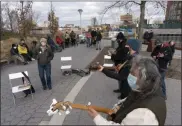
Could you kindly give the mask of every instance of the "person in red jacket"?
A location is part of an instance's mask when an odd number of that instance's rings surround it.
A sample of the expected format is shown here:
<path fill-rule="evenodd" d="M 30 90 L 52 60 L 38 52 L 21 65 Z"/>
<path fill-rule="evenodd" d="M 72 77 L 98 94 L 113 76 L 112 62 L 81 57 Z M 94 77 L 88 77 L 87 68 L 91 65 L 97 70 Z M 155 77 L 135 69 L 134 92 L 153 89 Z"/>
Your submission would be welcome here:
<path fill-rule="evenodd" d="M 62 38 L 58 36 L 56 36 L 56 43 L 61 47 L 62 47 L 63 50 L 64 48 L 64 43 Z"/>

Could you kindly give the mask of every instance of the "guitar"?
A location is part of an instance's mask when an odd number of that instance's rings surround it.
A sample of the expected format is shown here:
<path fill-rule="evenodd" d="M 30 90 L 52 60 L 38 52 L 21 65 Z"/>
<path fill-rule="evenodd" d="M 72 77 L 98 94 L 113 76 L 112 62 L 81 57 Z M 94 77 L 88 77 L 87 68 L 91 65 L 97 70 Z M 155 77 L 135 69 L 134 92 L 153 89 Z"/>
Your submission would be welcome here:
<path fill-rule="evenodd" d="M 115 109 L 110 109 L 102 107 L 96 106 L 92 106 L 90 102 L 88 105 L 79 104 L 75 104 L 68 101 L 66 102 L 57 102 L 56 99 L 53 99 L 53 101 L 51 105 L 50 104 L 50 108 L 47 112 L 48 115 L 51 116 L 57 113 L 59 113 L 59 115 L 63 115 L 61 113 L 61 111 L 65 111 L 66 114 L 70 114 L 70 110 L 73 108 L 75 109 L 79 109 L 87 111 L 88 110 L 88 106 L 92 108 L 98 112 L 104 113 L 108 115 L 111 115 L 116 112 L 119 108 L 116 107 Z"/>
<path fill-rule="evenodd" d="M 119 71 L 122 67 L 123 69 L 124 65 L 130 60 L 126 60 L 124 63 L 120 64 L 116 65 L 118 66 L 110 67 L 103 67 L 111 70 Z M 101 68 L 99 66 L 101 65 L 97 62 L 96 64 L 92 65 L 89 67 L 89 71 L 96 71 Z"/>

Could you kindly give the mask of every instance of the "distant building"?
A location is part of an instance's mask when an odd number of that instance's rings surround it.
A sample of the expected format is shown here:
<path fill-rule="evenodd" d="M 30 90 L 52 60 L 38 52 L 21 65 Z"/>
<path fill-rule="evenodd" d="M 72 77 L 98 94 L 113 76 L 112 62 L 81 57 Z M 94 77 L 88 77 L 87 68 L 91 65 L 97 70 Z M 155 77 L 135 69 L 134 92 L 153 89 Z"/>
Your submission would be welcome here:
<path fill-rule="evenodd" d="M 124 15 L 121 15 L 120 17 L 120 21 L 128 22 L 131 23 L 132 21 L 132 15 L 128 14 Z"/>
<path fill-rule="evenodd" d="M 165 20 L 175 20 L 182 21 L 182 11 L 181 13 L 182 7 L 182 2 L 180 1 L 168 1 L 167 4 L 166 15 Z"/>
<path fill-rule="evenodd" d="M 31 31 L 32 36 L 33 35 L 38 35 L 36 36 L 41 35 L 46 35 L 51 34 L 51 33 L 48 27 L 35 27 L 37 28 L 33 28 Z"/>

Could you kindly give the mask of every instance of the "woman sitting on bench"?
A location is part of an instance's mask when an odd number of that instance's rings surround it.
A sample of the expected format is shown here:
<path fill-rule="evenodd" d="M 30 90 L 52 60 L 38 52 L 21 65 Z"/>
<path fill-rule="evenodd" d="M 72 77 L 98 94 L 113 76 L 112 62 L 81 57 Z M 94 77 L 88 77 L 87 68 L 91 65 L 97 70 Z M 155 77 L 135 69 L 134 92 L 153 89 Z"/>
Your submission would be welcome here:
<path fill-rule="evenodd" d="M 12 47 L 10 51 L 12 58 L 16 63 L 16 60 L 18 60 L 25 65 L 28 63 L 24 60 L 23 56 L 19 55 L 18 51 L 17 46 L 16 44 L 12 44 Z"/>

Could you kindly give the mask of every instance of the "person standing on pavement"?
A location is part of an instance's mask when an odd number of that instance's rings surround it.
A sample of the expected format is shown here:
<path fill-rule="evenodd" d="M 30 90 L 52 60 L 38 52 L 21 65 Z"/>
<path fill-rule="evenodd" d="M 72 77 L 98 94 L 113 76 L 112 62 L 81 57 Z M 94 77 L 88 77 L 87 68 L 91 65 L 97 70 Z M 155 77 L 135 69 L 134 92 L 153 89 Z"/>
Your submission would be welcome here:
<path fill-rule="evenodd" d="M 86 31 L 86 35 L 85 33 L 87 39 L 86 43 L 87 41 L 87 47 L 90 47 L 91 43 L 91 35 L 89 31 L 87 33 Z"/>
<path fill-rule="evenodd" d="M 54 53 L 53 53 L 51 48 L 47 45 L 47 40 L 45 38 L 41 38 L 40 41 L 41 45 L 40 46 L 37 50 L 36 52 L 37 56 L 38 66 L 39 74 L 41 82 L 42 82 L 43 90 L 46 90 L 48 86 L 49 90 L 53 89 L 52 88 L 51 75 L 51 60 L 53 59 L 54 55 Z M 45 76 L 46 74 L 46 78 L 45 80 Z"/>
<path fill-rule="evenodd" d="M 165 98 L 166 99 L 167 99 L 166 90 L 165 78 L 167 70 L 167 67 L 170 60 L 171 62 L 172 56 L 172 52 L 169 44 L 167 43 L 168 42 L 164 43 L 160 45 L 156 46 L 151 54 L 152 58 L 158 63 L 159 67 L 159 71 L 161 75 L 162 87 L 163 94 Z"/>
<path fill-rule="evenodd" d="M 126 46 L 126 41 L 127 41 L 124 37 L 118 38 L 120 37 L 117 37 L 118 47 L 116 50 L 116 53 L 112 54 L 111 55 L 111 60 L 114 62 L 115 66 L 116 66 L 121 63 L 124 63 L 126 60 L 129 53 L 129 48 L 128 47 L 124 47 Z M 121 85 L 119 81 L 119 89 L 114 90 L 115 93 L 120 93 L 121 87 L 120 88 Z"/>
<path fill-rule="evenodd" d="M 173 58 L 175 51 L 175 42 L 174 41 L 170 41 L 169 44 L 171 48 L 172 54 L 172 58 L 173 60 Z M 171 65 L 172 59 L 171 61 L 169 61 L 169 66 L 171 66 Z"/>
<path fill-rule="evenodd" d="M 103 117 L 95 110 L 90 106 L 88 106 L 88 114 L 92 117 L 95 124 L 98 125 L 134 125 L 132 126 L 139 125 L 164 125 L 165 123 L 167 112 L 166 103 L 164 97 L 162 97 L 162 92 L 160 87 L 161 83 L 160 74 L 158 70 L 157 65 L 155 61 L 149 58 L 141 58 L 137 56 L 133 59 L 131 69 L 128 77 L 127 78 L 129 85 L 132 90 L 127 98 L 123 100 L 121 100 L 116 104 L 115 104 L 113 108 L 114 112 L 109 115 L 107 119 Z"/>
<path fill-rule="evenodd" d="M 69 47 L 69 43 L 70 39 L 68 32 L 66 32 L 65 35 L 65 47 L 68 48 Z"/>
<path fill-rule="evenodd" d="M 137 41 L 129 40 L 126 45 L 125 48 L 126 46 L 129 50 L 129 55 L 127 55 L 124 59 L 126 60 L 121 61 L 120 64 L 119 64 L 115 67 L 120 69 L 117 69 L 117 72 L 109 70 L 110 69 L 104 68 L 104 67 L 100 65 L 99 67 L 99 71 L 103 72 L 105 75 L 111 78 L 115 79 L 119 81 L 119 85 L 120 91 L 114 91 L 122 94 L 117 98 L 119 99 L 123 99 L 127 97 L 131 90 L 131 89 L 128 83 L 127 78 L 130 72 L 132 58 L 136 56 L 137 54 L 138 56 L 138 52 L 140 43 Z M 120 68 L 121 64 L 124 64 L 122 68 Z M 126 61 L 127 59 L 127 63 Z"/>
<path fill-rule="evenodd" d="M 102 35 L 99 29 L 97 30 L 96 43 L 96 50 L 101 50 L 101 43 Z"/>

